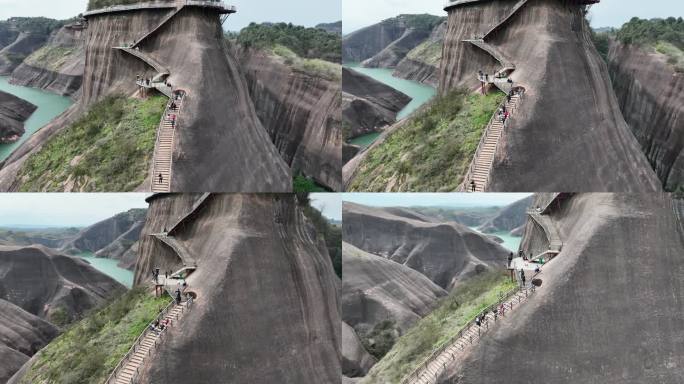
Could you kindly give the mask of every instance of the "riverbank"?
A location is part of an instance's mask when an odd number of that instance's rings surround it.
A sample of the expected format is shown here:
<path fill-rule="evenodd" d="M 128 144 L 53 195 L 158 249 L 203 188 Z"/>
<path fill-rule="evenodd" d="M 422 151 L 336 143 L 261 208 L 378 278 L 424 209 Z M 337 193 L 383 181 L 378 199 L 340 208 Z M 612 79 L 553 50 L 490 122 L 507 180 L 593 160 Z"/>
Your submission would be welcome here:
<path fill-rule="evenodd" d="M 90 252 L 75 255 L 89 262 L 94 268 L 111 277 L 128 288 L 133 288 L 134 272 L 125 269 L 118 266 L 118 260 L 96 257 Z"/>

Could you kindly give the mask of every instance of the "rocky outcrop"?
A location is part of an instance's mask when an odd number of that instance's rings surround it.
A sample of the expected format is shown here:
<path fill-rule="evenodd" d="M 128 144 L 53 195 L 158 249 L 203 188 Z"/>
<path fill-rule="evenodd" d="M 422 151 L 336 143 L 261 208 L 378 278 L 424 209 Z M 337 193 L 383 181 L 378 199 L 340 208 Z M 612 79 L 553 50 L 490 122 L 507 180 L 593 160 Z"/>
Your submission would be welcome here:
<path fill-rule="evenodd" d="M 361 147 L 359 146 L 346 143 L 343 143 L 342 160 L 344 165 L 345 164 L 358 154 L 361 150 Z"/>
<path fill-rule="evenodd" d="M 342 191 L 341 169 L 342 165 L 341 151 L 342 141 L 340 83 L 339 78 L 327 78 L 320 74 L 295 69 L 278 58 L 265 52 L 253 49 L 240 49 L 238 53 L 247 82 L 248 88 L 259 119 L 268 132 L 272 141 L 285 161 L 295 173 L 299 172 L 334 191 Z"/>
<path fill-rule="evenodd" d="M 502 232 L 511 232 L 523 226 L 527 220 L 527 210 L 531 207 L 533 196 L 520 200 L 503 208 L 496 216 L 490 219 L 480 226 L 479 230 L 485 233 Z"/>
<path fill-rule="evenodd" d="M 364 376 L 376 362 L 375 358 L 366 351 L 354 329 L 349 325 L 343 321 L 342 326 L 342 374 L 348 377 L 355 377 Z"/>
<path fill-rule="evenodd" d="M 51 248 L 61 248 L 67 242 L 74 238 L 80 231 L 76 228 L 57 228 L 35 229 L 11 228 L 0 230 L 0 245 L 15 245 L 13 246 L 39 244 Z"/>
<path fill-rule="evenodd" d="M 4 383 L 17 371 L 40 349 L 58 335 L 58 329 L 50 323 L 5 300 L 0 299 L 0 361 L 0 383 Z"/>
<path fill-rule="evenodd" d="M 430 222 L 397 215 L 383 208 L 368 207 L 352 203 L 345 202 L 343 208 L 343 237 L 345 241 L 367 252 L 378 255 L 421 272 L 440 287 L 449 290 L 464 278 L 475 274 L 484 268 L 496 268 L 505 265 L 509 251 L 486 236 L 475 232 L 460 224 L 452 222 Z"/>
<path fill-rule="evenodd" d="M 25 133 L 24 123 L 33 113 L 38 107 L 29 102 L 7 93 L 0 91 L 0 143 L 9 143 L 17 141 Z"/>
<path fill-rule="evenodd" d="M 19 66 L 24 59 L 44 45 L 49 36 L 43 33 L 27 32 L 20 32 L 15 41 L 1 49 L 0 50 L 0 75 L 10 75 L 15 68 Z"/>
<path fill-rule="evenodd" d="M 311 384 L 339 382 L 341 373 L 341 321 L 338 294 L 339 279 L 335 275 L 324 241 L 303 215 L 293 195 L 229 194 L 210 195 L 196 211 L 191 210 L 200 195 L 157 195 L 149 199 L 148 218 L 142 233 L 135 280 L 139 284 L 149 279 L 151 268 L 172 269 L 182 265 L 178 254 L 151 235 L 172 227 L 179 218 L 193 212 L 172 235 L 195 259 L 198 269 L 187 277 L 188 289 L 197 295 L 193 308 L 182 320 L 166 332 L 165 337 L 141 372 L 140 381 L 153 384 L 173 382 L 223 382 L 228 378 L 237 383 L 273 382 Z M 207 356 L 216 361 L 233 362 L 229 364 L 207 364 Z"/>
<path fill-rule="evenodd" d="M 440 91 L 443 95 L 457 86 L 473 89 L 478 86 L 477 71 L 482 70 L 491 74 L 504 68 L 492 54 L 464 40 L 481 37 L 499 24 L 499 29 L 488 35 L 486 42 L 504 60 L 516 65 L 510 77 L 514 83 L 525 88 L 526 93 L 499 142 L 490 174 L 488 191 L 648 191 L 661 190 L 660 183 L 621 114 L 610 80 L 606 66 L 591 41 L 591 31 L 585 19 L 585 6 L 578 2 L 563 2 L 555 0 L 530 0 L 512 14 L 517 2 L 500 0 L 469 2 L 450 9 L 441 66 Z"/>
<path fill-rule="evenodd" d="M 342 33 L 342 21 L 337 21 L 339 22 L 327 23 L 320 23 L 314 27 L 320 29 L 324 30 L 329 33 L 333 33 L 339 35 L 343 34 Z"/>
<path fill-rule="evenodd" d="M 684 73 L 677 72 L 673 66 L 667 63 L 667 57 L 648 47 L 641 47 L 634 45 L 627 45 L 611 40 L 608 58 L 608 65 L 613 84 L 622 113 L 663 185 L 665 189 L 673 191 L 684 187 Z"/>
<path fill-rule="evenodd" d="M 342 86 L 343 94 L 342 116 L 347 129 L 345 133 L 346 139 L 377 131 L 386 126 L 395 122 L 397 113 L 411 101 L 410 97 L 399 91 L 351 69 L 343 68 Z"/>
<path fill-rule="evenodd" d="M 113 296 L 125 290 L 124 286 L 93 268 L 84 260 L 63 255 L 42 246 L 0 246 L 0 299 L 8 301 L 36 316 L 49 320 L 57 316 L 67 321 L 77 319 L 88 310 L 104 302 Z"/>
<path fill-rule="evenodd" d="M 374 325 L 389 319 L 402 332 L 406 330 L 417 321 L 431 312 L 436 307 L 439 298 L 446 296 L 447 292 L 422 274 L 406 266 L 377 255 L 373 255 L 347 243 L 343 243 L 343 269 L 342 306 L 343 320 L 357 331 L 363 334 L 373 329 Z"/>
<path fill-rule="evenodd" d="M 42 89 L 65 96 L 77 97 L 81 87 L 85 62 L 85 30 L 76 29 L 67 25 L 53 32 L 46 44 L 26 58 L 11 74 L 10 83 Z"/>
<path fill-rule="evenodd" d="M 516 384 L 536 382 L 542 376 L 550 383 L 615 382 L 635 384 L 652 381 L 656 376 L 659 383 L 672 384 L 680 382 L 684 369 L 678 362 L 684 351 L 684 346 L 676 341 L 684 338 L 684 329 L 678 325 L 684 322 L 684 313 L 679 305 L 684 295 L 684 291 L 678 271 L 684 269 L 682 230 L 673 212 L 673 202 L 667 194 L 585 194 L 572 197 L 547 214 L 556 227 L 564 244 L 562 252 L 542 269 L 543 284 L 529 301 L 508 315 L 461 359 L 451 365 L 449 374 L 438 383 L 500 383 L 502 372 L 506 372 L 506 383 Z M 625 308 L 630 308 L 624 315 L 615 315 Z"/>
<path fill-rule="evenodd" d="M 424 41 L 409 52 L 406 55 L 395 67 L 394 76 L 423 83 L 434 87 L 438 87 L 440 73 L 439 69 L 447 24 L 446 20 L 433 29 L 428 39 Z"/>
<path fill-rule="evenodd" d="M 258 119 L 250 100 L 248 90 L 235 58 L 227 53 L 222 28 L 217 14 L 198 7 L 185 7 L 161 28 L 139 45 L 141 52 L 148 54 L 161 63 L 171 72 L 168 81 L 176 88 L 185 90 L 188 96 L 183 103 L 183 111 L 180 115 L 174 139 L 172 191 L 287 192 L 292 191 L 292 175 Z M 111 94 L 133 95 L 137 92 L 136 75 L 152 78 L 158 73 L 143 61 L 129 54 L 113 48 L 138 39 L 155 28 L 173 9 L 146 9 L 127 12 L 96 15 L 88 18 L 88 30 L 85 43 L 86 57 L 81 98 L 79 102 L 24 143 L 4 161 L 0 170 L 0 190 L 18 190 L 22 183 L 16 176 L 24 161 L 47 141 L 84 113 L 94 103 Z"/>
<path fill-rule="evenodd" d="M 381 22 L 359 30 L 343 37 L 342 46 L 343 62 L 363 62 L 363 66 L 372 67 L 394 68 L 407 54 L 407 53 L 427 39 L 436 25 L 440 24 L 443 19 L 437 16 L 427 15 L 401 15 L 387 19 Z"/>
<path fill-rule="evenodd" d="M 146 209 L 133 209 L 119 214 L 113 217 L 103 220 L 84 229 L 72 239 L 63 245 L 62 251 L 71 254 L 77 254 L 85 252 L 90 252 L 99 257 L 121 260 L 121 266 L 131 269 L 135 260 L 130 260 L 131 253 L 135 254 L 136 247 L 136 243 L 139 239 L 145 220 L 146 213 Z"/>

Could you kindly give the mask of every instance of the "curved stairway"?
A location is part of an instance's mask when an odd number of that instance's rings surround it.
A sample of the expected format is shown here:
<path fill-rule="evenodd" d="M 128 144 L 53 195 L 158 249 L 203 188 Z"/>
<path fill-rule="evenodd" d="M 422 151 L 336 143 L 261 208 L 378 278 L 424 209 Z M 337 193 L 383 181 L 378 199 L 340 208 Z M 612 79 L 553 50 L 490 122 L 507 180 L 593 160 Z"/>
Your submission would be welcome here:
<path fill-rule="evenodd" d="M 162 341 L 167 329 L 159 333 L 151 330 L 151 326 L 157 321 L 161 322 L 165 320 L 169 321 L 169 327 L 173 327 L 181 320 L 183 316 L 192 306 L 182 304 L 178 305 L 173 300 L 144 330 L 124 357 L 120 361 L 104 384 L 132 384 L 137 382 L 140 373 L 145 363 Z"/>
<path fill-rule="evenodd" d="M 468 171 L 459 190 L 473 192 L 471 182 L 475 182 L 475 192 L 486 192 L 489 184 L 491 170 L 493 166 L 494 159 L 505 124 L 496 118 L 499 108 L 494 114 L 485 128 L 484 132 Z M 507 94 L 514 92 L 514 84 L 508 82 L 510 73 L 516 70 L 515 64 L 510 60 L 496 47 L 486 42 L 489 36 L 506 24 L 529 0 L 519 0 L 507 15 L 495 25 L 480 39 L 467 39 L 462 41 L 473 45 L 486 52 L 501 64 L 502 68 L 489 78 L 488 83 L 492 84 Z M 521 94 L 512 95 L 511 100 L 503 103 L 511 116 L 523 99 Z M 479 80 L 484 83 L 481 77 Z"/>
<path fill-rule="evenodd" d="M 180 228 L 183 223 L 189 218 L 193 216 L 203 205 L 212 194 L 210 193 L 203 193 L 196 202 L 192 206 L 191 210 L 184 215 L 180 217 L 176 223 L 168 230 L 167 235 L 172 236 L 178 228 Z"/>
<path fill-rule="evenodd" d="M 534 292 L 534 288 L 528 287 L 523 288 L 517 288 L 507 293 L 495 304 L 487 308 L 478 314 L 476 318 L 484 315 L 485 319 L 481 326 L 477 326 L 474 319 L 464 326 L 464 328 L 454 337 L 440 348 L 436 350 L 413 371 L 402 380 L 400 384 L 436 384 L 439 377 L 442 373 L 446 371 L 446 367 L 451 364 L 473 345 L 478 343 L 485 334 L 496 325 L 497 321 L 508 315 L 512 311 L 528 300 Z M 504 310 L 503 314 L 495 316 L 492 312 L 495 308 L 499 308 L 503 305 Z"/>
<path fill-rule="evenodd" d="M 548 253 L 556 253 L 556 254 L 560 252 L 563 244 L 559 234 L 555 226 L 551 220 L 548 215 L 544 215 L 534 210 L 527 211 L 527 213 L 531 219 L 535 221 L 544 231 L 547 238 L 549 242 L 549 248 Z"/>

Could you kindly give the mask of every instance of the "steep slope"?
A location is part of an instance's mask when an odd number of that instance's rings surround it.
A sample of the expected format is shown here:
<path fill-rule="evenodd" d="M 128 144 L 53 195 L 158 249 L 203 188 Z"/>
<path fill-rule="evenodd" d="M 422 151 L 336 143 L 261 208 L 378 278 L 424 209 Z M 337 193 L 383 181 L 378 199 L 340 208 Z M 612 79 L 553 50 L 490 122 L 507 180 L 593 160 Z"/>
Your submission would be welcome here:
<path fill-rule="evenodd" d="M 0 245 L 28 245 L 39 244 L 51 248 L 60 248 L 64 243 L 69 241 L 80 232 L 78 228 L 48 228 L 44 229 L 4 228 L 0 230 Z"/>
<path fill-rule="evenodd" d="M 85 46 L 86 54 L 82 96 L 79 103 L 28 140 L 7 159 L 0 170 L 0 190 L 15 190 L 20 188 L 21 180 L 16 179 L 17 172 L 31 153 L 38 151 L 45 142 L 80 116 L 94 103 L 111 94 L 133 95 L 138 89 L 135 80 L 137 75 L 149 78 L 156 76 L 159 72 L 143 60 L 116 47 L 138 40 L 153 30 L 157 30 L 137 45 L 147 62 L 160 62 L 170 73 L 167 80 L 176 89 L 183 89 L 186 93 L 173 142 L 171 191 L 288 192 L 292 190 L 291 173 L 259 122 L 249 99 L 247 88 L 234 56 L 227 54 L 218 13 L 194 6 L 186 6 L 160 28 L 156 29 L 160 23 L 174 9 L 165 8 L 141 9 L 118 13 L 107 13 L 88 16 L 88 27 Z M 149 190 L 149 184 L 140 188 Z"/>
<path fill-rule="evenodd" d="M 328 77 L 313 70 L 307 71 L 300 70 L 288 65 L 276 56 L 254 49 L 240 49 L 238 54 L 247 82 L 248 88 L 258 116 L 284 160 L 296 172 L 300 172 L 332 190 L 342 191 L 341 168 L 341 147 L 342 143 L 340 82 L 338 77 Z"/>
<path fill-rule="evenodd" d="M 343 237 L 345 241 L 363 250 L 383 257 L 416 270 L 426 276 L 440 287 L 449 290 L 461 280 L 482 270 L 505 264 L 509 251 L 484 235 L 475 232 L 462 225 L 452 222 L 427 222 L 397 215 L 385 209 L 366 206 L 345 202 L 343 208 Z"/>
<path fill-rule="evenodd" d="M 447 292 L 436 285 L 422 274 L 403 265 L 379 256 L 373 255 L 357 248 L 347 243 L 343 243 L 343 269 L 342 306 L 343 320 L 358 332 L 365 333 L 382 321 L 389 320 L 396 324 L 397 329 L 403 332 L 419 319 L 429 313 L 437 304 L 439 298 L 446 296 Z"/>
<path fill-rule="evenodd" d="M 407 53 L 405 57 L 397 64 L 393 74 L 394 76 L 427 84 L 436 88 L 439 84 L 440 68 L 439 70 L 447 25 L 446 20 L 433 29 L 430 35 L 427 39 Z"/>
<path fill-rule="evenodd" d="M 17 141 L 25 133 L 24 123 L 38 107 L 27 101 L 7 93 L 0 91 L 0 143 L 9 143 Z"/>
<path fill-rule="evenodd" d="M 351 69 L 343 68 L 342 77 L 342 88 L 343 94 L 342 117 L 346 127 L 345 138 L 350 139 L 365 134 L 377 131 L 385 126 L 390 125 L 396 121 L 397 113 L 411 101 L 410 97 L 399 91 Z"/>
<path fill-rule="evenodd" d="M 647 46 L 627 45 L 611 39 L 608 60 L 609 69 L 620 107 L 625 118 L 666 190 L 684 189 L 684 74 L 676 71 L 674 67 L 667 62 L 667 56 L 658 52 Z"/>
<path fill-rule="evenodd" d="M 0 75 L 10 75 L 14 69 L 21 64 L 22 61 L 32 53 L 44 45 L 49 35 L 43 33 L 25 32 L 20 32 L 15 41 L 1 49 L 0 50 Z"/>
<path fill-rule="evenodd" d="M 71 254 L 77 254 L 85 252 L 90 252 L 95 254 L 99 257 L 121 260 L 128 252 L 135 251 L 136 242 L 138 241 L 145 219 L 146 213 L 146 209 L 132 209 L 128 211 L 118 214 L 111 218 L 106 219 L 81 230 L 79 234 L 62 246 L 62 251 Z M 122 260 L 121 265 L 132 269 L 130 260 Z"/>
<path fill-rule="evenodd" d="M 45 247 L 37 246 L 0 246 L 0 299 L 8 301 L 41 318 L 65 324 L 81 316 L 88 310 L 125 290 L 125 287 L 109 277 L 96 270 L 83 260 L 59 254 Z"/>
<path fill-rule="evenodd" d="M 140 256 L 136 268 L 136 284 L 147 282 L 152 268 L 168 269 L 181 267 L 181 257 L 154 236 L 167 228 L 177 244 L 196 260 L 197 268 L 187 279 L 188 287 L 197 297 L 190 312 L 185 314 L 182 321 L 168 331 L 141 373 L 140 381 L 154 384 L 170 382 L 223 382 L 229 377 L 236 382 L 330 383 L 339 381 L 341 372 L 339 303 L 337 295 L 339 281 L 335 274 L 324 243 L 301 213 L 293 195 L 254 195 L 225 194 L 221 195 L 156 195 L 151 198 L 146 223 L 141 237 Z M 211 361 L 231 362 L 227 364 L 215 364 Z"/>
<path fill-rule="evenodd" d="M 0 299 L 0 359 L 4 363 L 0 365 L 0 383 L 4 383 L 32 356 L 58 334 L 58 329 L 53 325 L 5 300 Z"/>
<path fill-rule="evenodd" d="M 440 91 L 445 95 L 450 89 L 461 87 L 473 89 L 479 85 L 477 74 L 479 69 L 491 75 L 505 67 L 515 69 L 510 76 L 515 85 L 526 88 L 525 96 L 499 141 L 489 177 L 489 191 L 630 191 L 634 190 L 651 191 L 660 189 L 659 183 L 623 118 L 611 87 L 607 69 L 590 40 L 590 29 L 584 17 L 584 2 L 548 0 L 522 1 L 485 0 L 461 3 L 450 8 L 441 68 Z M 485 42 L 479 42 L 486 35 Z"/>
<path fill-rule="evenodd" d="M 684 336 L 684 330 L 679 326 L 684 320 L 684 313 L 679 304 L 684 293 L 679 272 L 684 268 L 682 230 L 673 212 L 673 202 L 668 195 L 587 194 L 571 197 L 547 213 L 551 221 L 556 226 L 564 244 L 562 252 L 542 270 L 543 285 L 531 300 L 506 317 L 462 359 L 451 365 L 449 374 L 437 381 L 441 383 L 493 383 L 501 381 L 501 372 L 506 372 L 507 382 L 514 384 L 536 382 L 540 376 L 548 383 L 679 383 L 684 372 L 679 360 L 684 352 L 679 342 Z M 524 239 L 539 236 L 539 231 L 528 227 Z"/>
<path fill-rule="evenodd" d="M 479 229 L 485 233 L 500 232 L 504 231 L 509 232 L 513 231 L 521 227 L 526 223 L 527 219 L 526 211 L 532 206 L 533 198 L 531 195 L 530 197 L 522 199 L 505 207 L 494 217 L 490 219 L 480 226 Z"/>
<path fill-rule="evenodd" d="M 343 321 L 342 326 L 342 375 L 349 377 L 356 377 L 365 375 L 375 362 L 375 360 L 364 348 L 361 342 L 353 328 Z"/>
<path fill-rule="evenodd" d="M 412 15 L 406 14 L 384 20 L 381 22 L 359 30 L 343 37 L 343 62 L 362 62 L 365 67 L 394 68 L 410 51 L 425 41 L 431 34 L 433 29 L 444 20 L 440 17 L 426 14 L 422 15 Z"/>
<path fill-rule="evenodd" d="M 77 97 L 82 84 L 85 61 L 85 31 L 70 24 L 53 32 L 46 44 L 26 58 L 11 74 L 10 82 L 14 84 L 44 89 L 51 92 L 66 96 Z"/>

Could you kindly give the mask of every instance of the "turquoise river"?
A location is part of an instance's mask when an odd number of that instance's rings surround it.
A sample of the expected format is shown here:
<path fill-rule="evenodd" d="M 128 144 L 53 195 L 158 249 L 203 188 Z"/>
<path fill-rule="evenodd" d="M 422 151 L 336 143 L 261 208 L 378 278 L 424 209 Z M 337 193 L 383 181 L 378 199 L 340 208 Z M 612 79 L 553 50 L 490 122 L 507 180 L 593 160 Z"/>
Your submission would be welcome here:
<path fill-rule="evenodd" d="M 0 144 L 0 161 L 6 159 L 10 154 L 33 134 L 63 112 L 73 104 L 73 101 L 69 98 L 50 93 L 37 89 L 9 84 L 8 77 L 0 77 L 0 90 L 18 97 L 30 102 L 38 107 L 25 124 L 26 131 L 19 141 L 11 144 Z"/>
<path fill-rule="evenodd" d="M 362 68 L 359 63 L 346 63 L 344 66 L 374 79 L 402 92 L 412 98 L 411 102 L 397 114 L 397 120 L 405 118 L 431 99 L 436 93 L 436 89 L 427 85 L 417 82 L 403 79 L 393 76 L 394 69 L 378 68 Z M 364 148 L 368 146 L 380 136 L 380 132 L 375 132 L 357 137 L 349 141 L 350 144 L 354 144 Z"/>
<path fill-rule="evenodd" d="M 118 266 L 118 260 L 96 257 L 91 253 L 86 252 L 78 255 L 77 256 L 89 262 L 94 268 L 116 280 L 130 289 L 133 285 L 134 273 Z"/>
<path fill-rule="evenodd" d="M 515 253 L 517 253 L 521 242 L 522 241 L 522 237 L 515 236 L 511 236 L 509 232 L 495 232 L 491 233 L 487 233 L 486 235 L 491 235 L 499 237 L 503 240 L 502 246 L 510 250 Z M 468 227 L 471 229 L 479 233 L 483 233 L 476 227 Z"/>

